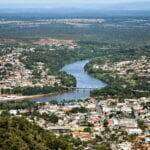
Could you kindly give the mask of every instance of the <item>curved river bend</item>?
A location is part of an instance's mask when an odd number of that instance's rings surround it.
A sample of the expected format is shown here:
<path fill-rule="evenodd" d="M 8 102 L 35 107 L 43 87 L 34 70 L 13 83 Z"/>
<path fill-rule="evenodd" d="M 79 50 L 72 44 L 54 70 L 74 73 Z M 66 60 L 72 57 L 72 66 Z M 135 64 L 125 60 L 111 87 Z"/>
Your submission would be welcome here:
<path fill-rule="evenodd" d="M 99 89 L 106 86 L 106 84 L 99 80 L 94 78 L 94 77 L 89 76 L 84 70 L 84 66 L 90 61 L 88 60 L 84 60 L 82 61 L 78 61 L 74 63 L 67 65 L 65 65 L 62 69 L 62 71 L 68 72 L 67 73 L 72 75 L 76 78 L 77 84 L 76 89 L 73 91 L 68 92 L 60 95 L 46 97 L 46 98 L 33 99 L 34 101 L 38 101 L 45 102 L 51 100 L 56 100 L 60 101 L 65 99 L 66 100 L 76 99 L 80 99 L 84 100 L 90 96 L 90 93 L 91 89 L 95 89 L 99 88 Z"/>

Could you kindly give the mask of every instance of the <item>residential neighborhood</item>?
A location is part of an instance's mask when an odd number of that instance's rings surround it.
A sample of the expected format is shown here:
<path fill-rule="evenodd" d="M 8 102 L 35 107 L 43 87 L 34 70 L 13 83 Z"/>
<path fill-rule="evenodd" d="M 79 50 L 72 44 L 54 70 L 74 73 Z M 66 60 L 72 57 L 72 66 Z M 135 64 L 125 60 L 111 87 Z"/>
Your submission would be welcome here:
<path fill-rule="evenodd" d="M 19 58 L 20 58 L 22 51 L 24 51 L 24 49 L 20 48 L 18 48 L 14 50 L 10 50 L 13 51 L 7 54 L 8 55 L 0 56 L 0 73 L 1 71 L 0 78 L 1 78 L 0 83 L 0 89 L 12 89 L 15 87 L 21 87 L 32 86 L 30 87 L 37 86 L 44 86 L 49 85 L 60 84 L 60 78 L 59 80 L 57 76 L 48 75 L 48 70 L 44 65 L 43 63 L 39 62 L 36 64 L 34 69 L 29 69 L 21 62 Z M 29 51 L 33 51 L 35 50 L 34 48 L 30 48 Z M 34 76 L 38 76 L 39 73 L 39 79 L 35 79 L 37 78 Z M 13 47 L 12 49 L 14 49 Z M 4 50 L 5 52 L 5 49 Z"/>
<path fill-rule="evenodd" d="M 15 116 L 23 116 L 27 113 L 27 118 L 30 122 L 34 122 L 41 127 L 54 133 L 58 136 L 62 134 L 67 134 L 71 135 L 75 138 L 79 138 L 83 141 L 91 141 L 95 139 L 101 139 L 101 141 L 109 141 L 113 149 L 120 150 L 128 150 L 136 148 L 149 150 L 150 144 L 150 112 L 150 108 L 149 104 L 150 98 L 143 97 L 139 99 L 124 99 L 124 102 L 120 103 L 117 99 L 108 99 L 98 101 L 93 98 L 89 98 L 88 100 L 79 102 L 73 101 L 69 103 L 61 103 L 54 104 L 50 101 L 51 102 L 35 102 L 39 109 L 26 109 L 10 110 L 9 113 Z M 56 116 L 51 120 L 46 119 L 52 114 Z M 47 115 L 47 118 L 43 118 Z M 55 123 L 53 121 L 56 119 Z"/>

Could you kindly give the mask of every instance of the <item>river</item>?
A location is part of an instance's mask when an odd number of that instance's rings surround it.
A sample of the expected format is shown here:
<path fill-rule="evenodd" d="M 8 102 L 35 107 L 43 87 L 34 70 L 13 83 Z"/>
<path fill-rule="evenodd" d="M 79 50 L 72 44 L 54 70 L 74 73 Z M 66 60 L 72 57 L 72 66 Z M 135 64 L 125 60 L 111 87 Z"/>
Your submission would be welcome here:
<path fill-rule="evenodd" d="M 106 86 L 107 85 L 103 82 L 99 80 L 92 77 L 85 72 L 84 67 L 89 61 L 90 60 L 84 60 L 82 61 L 78 61 L 74 63 L 66 65 L 62 68 L 62 71 L 64 71 L 68 73 L 69 74 L 73 75 L 76 79 L 77 83 L 76 88 L 74 91 L 72 91 L 62 94 L 54 96 L 50 96 L 45 98 L 34 99 L 34 101 L 38 101 L 45 102 L 51 100 L 56 100 L 60 101 L 65 99 L 66 100 L 76 99 L 80 99 L 84 100 L 88 98 L 90 95 L 91 88 L 92 89 L 99 89 Z"/>

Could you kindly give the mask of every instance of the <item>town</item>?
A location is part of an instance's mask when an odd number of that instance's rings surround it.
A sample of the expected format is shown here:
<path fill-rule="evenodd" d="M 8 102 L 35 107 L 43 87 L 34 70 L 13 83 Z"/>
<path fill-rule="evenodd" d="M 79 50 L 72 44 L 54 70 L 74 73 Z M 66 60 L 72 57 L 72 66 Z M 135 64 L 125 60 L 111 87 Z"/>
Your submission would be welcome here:
<path fill-rule="evenodd" d="M 13 109 L 9 110 L 9 114 L 16 116 L 25 116 L 30 122 L 34 122 L 41 127 L 54 133 L 58 136 L 62 134 L 71 135 L 75 138 L 80 139 L 83 141 L 92 141 L 96 139 L 98 140 L 98 143 L 108 142 L 111 148 L 118 150 L 143 149 L 149 149 L 150 145 L 150 132 L 149 134 L 150 126 L 150 112 L 149 114 L 150 105 L 149 107 L 150 98 L 143 97 L 139 99 L 124 99 L 124 102 L 120 103 L 117 99 L 111 99 L 97 100 L 93 98 L 90 98 L 85 101 L 76 101 L 76 100 L 65 103 L 66 102 L 59 102 L 53 101 L 42 103 L 44 102 L 37 102 L 34 104 L 37 108 L 23 109 Z M 1 115 L 5 114 L 5 111 L 1 111 Z"/>
<path fill-rule="evenodd" d="M 59 80 L 56 76 L 48 75 L 48 69 L 44 67 L 44 64 L 40 62 L 36 64 L 34 70 L 30 70 L 26 68 L 24 64 L 22 62 L 21 63 L 19 58 L 21 55 L 22 51 L 24 51 L 24 49 L 20 48 L 15 49 L 15 47 L 9 50 L 11 51 L 11 52 L 7 54 L 0 57 L 0 73 L 1 71 L 0 78 L 1 78 L 0 83 L 0 89 L 10 89 L 18 86 L 22 87 L 29 86 L 37 86 L 50 85 L 59 84 L 60 82 L 60 78 Z M 34 51 L 34 48 L 30 48 L 29 51 Z M 8 50 L 4 48 L 2 51 Z M 42 80 L 40 80 L 36 79 L 38 78 Z M 35 77 L 36 75 L 37 77 L 37 78 Z"/>

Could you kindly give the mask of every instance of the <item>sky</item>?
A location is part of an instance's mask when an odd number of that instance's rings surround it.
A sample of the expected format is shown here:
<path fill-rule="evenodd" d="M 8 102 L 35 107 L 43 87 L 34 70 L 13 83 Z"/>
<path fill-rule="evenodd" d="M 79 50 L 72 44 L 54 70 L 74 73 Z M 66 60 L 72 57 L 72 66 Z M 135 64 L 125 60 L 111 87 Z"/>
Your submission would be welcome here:
<path fill-rule="evenodd" d="M 25 8 L 28 7 L 44 7 L 48 8 L 49 6 L 50 8 L 57 7 L 67 7 L 84 8 L 97 8 L 104 9 L 108 8 L 115 9 L 142 9 L 150 10 L 150 0 L 0 0 L 0 8 L 5 7 L 9 8 L 14 7 L 20 7 L 20 6 Z"/>
<path fill-rule="evenodd" d="M 86 4 L 91 3 L 95 3 L 99 4 L 103 3 L 107 4 L 112 3 L 122 3 L 137 2 L 143 2 L 143 0 L 0 0 L 0 4 L 6 4 L 21 3 L 28 4 L 35 3 L 39 3 L 39 4 L 43 3 L 47 3 L 60 4 L 64 3 L 68 4 L 71 3 L 82 4 L 82 3 Z M 144 0 L 146 1 L 150 1 L 150 0 Z"/>

